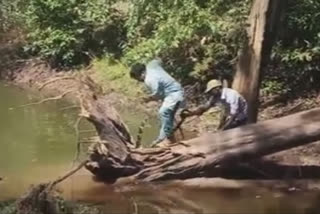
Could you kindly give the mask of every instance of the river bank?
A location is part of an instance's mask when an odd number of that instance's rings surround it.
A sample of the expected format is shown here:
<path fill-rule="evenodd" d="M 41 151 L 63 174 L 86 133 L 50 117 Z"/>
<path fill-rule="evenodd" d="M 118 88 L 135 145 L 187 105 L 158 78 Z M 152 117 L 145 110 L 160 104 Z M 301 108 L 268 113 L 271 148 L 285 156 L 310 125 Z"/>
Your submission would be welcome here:
<path fill-rule="evenodd" d="M 275 181 L 251 180 L 247 181 L 223 179 L 212 179 L 212 183 L 203 182 L 209 186 L 201 187 L 201 194 L 196 194 L 199 190 L 200 179 L 193 184 L 192 181 L 167 183 L 162 185 L 139 185 L 133 187 L 129 185 L 117 186 L 114 187 L 115 191 L 119 193 L 122 198 L 112 199 L 105 196 L 110 193 L 107 186 L 100 185 L 95 189 L 94 193 L 100 195 L 91 199 L 93 203 L 101 203 L 114 200 L 118 203 L 117 210 L 125 204 L 129 204 L 127 208 L 134 213 L 134 204 L 137 203 L 141 214 L 156 210 L 147 208 L 146 203 L 172 211 L 180 210 L 198 213 L 212 213 L 213 211 L 218 213 L 227 210 L 216 203 L 211 206 L 212 202 L 207 201 L 206 198 L 211 198 L 214 191 L 215 200 L 224 204 L 232 203 L 236 204 L 230 211 L 242 210 L 243 212 L 255 211 L 255 213 L 262 213 L 266 210 L 273 209 L 280 213 L 284 211 L 298 210 L 297 213 L 307 207 L 312 207 L 309 209 L 318 209 L 314 204 L 318 197 L 319 185 L 317 181 L 304 180 L 303 173 L 299 179 L 292 179 L 290 176 L 291 171 L 288 171 L 288 177 L 281 181 Z M 42 92 L 45 97 L 39 97 L 39 102 L 47 97 L 58 96 L 69 91 L 73 91 L 66 95 L 67 99 L 75 101 L 77 95 L 74 90 L 79 87 L 79 83 L 72 81 L 72 77 L 84 74 L 88 75 L 102 86 L 103 90 L 107 95 L 106 98 L 111 100 L 113 105 L 117 106 L 122 105 L 133 111 L 138 109 L 143 111 L 145 106 L 137 101 L 136 97 L 142 96 L 143 93 L 137 84 L 133 82 L 128 83 L 121 78 L 125 75 L 125 67 L 115 64 L 113 66 L 123 68 L 111 75 L 103 76 L 100 72 L 105 75 L 107 70 L 112 68 L 106 61 L 99 61 L 87 68 L 75 71 L 57 71 L 50 68 L 44 61 L 34 60 L 17 61 L 16 70 L 12 69 L 6 74 L 1 72 L 6 82 L 14 84 L 27 90 L 37 90 L 50 81 L 59 79 L 59 81 L 55 81 L 43 88 Z M 319 142 L 308 146 L 302 147 L 271 156 L 269 159 L 276 160 L 285 164 L 298 165 L 320 165 L 318 154 Z M 315 98 L 310 98 L 310 102 L 308 99 L 298 99 L 286 104 L 282 109 L 295 109 L 290 111 L 280 110 L 276 107 L 281 104 L 276 104 L 264 109 L 260 114 L 266 118 L 271 117 L 275 117 L 276 113 L 287 114 L 317 105 Z M 184 127 L 191 130 L 190 126 L 199 133 L 214 130 L 216 113 L 217 108 L 212 111 L 199 118 L 192 118 L 186 123 Z M 282 202 L 294 200 L 298 202 L 302 199 L 310 202 L 312 204 L 305 203 L 293 208 L 288 203 L 280 207 L 276 201 L 280 198 Z M 78 192 L 74 193 L 83 196 L 82 200 L 88 200 L 88 196 L 91 190 L 85 189 L 82 193 Z M 168 200 L 162 200 L 159 196 L 150 198 L 150 195 L 154 195 L 155 191 L 163 198 L 168 198 Z M 229 200 L 222 200 L 220 195 L 231 197 Z M 254 203 L 254 208 L 248 208 L 247 203 Z M 135 86 L 128 88 L 121 86 L 121 82 L 126 86 Z M 187 196 L 197 196 L 196 205 L 193 203 L 196 198 Z M 196 127 L 202 127 L 206 127 L 199 131 Z M 157 108 L 149 107 L 150 112 Z M 193 191 L 186 189 L 186 185 L 190 187 Z M 260 205 L 267 200 L 269 204 Z M 89 213 L 83 206 L 81 210 Z M 134 203 L 128 199 L 129 198 L 134 198 Z M 270 195 L 267 191 L 275 191 Z M 267 109 L 272 113 L 266 114 Z M 303 105 L 296 105 L 303 101 Z M 265 188 L 257 190 L 259 186 Z M 122 199 L 124 194 L 127 199 Z M 179 188 L 174 184 L 180 184 Z M 208 188 L 211 192 L 208 196 Z M 86 186 L 78 184 L 79 187 Z M 234 195 L 241 196 L 237 198 Z M 278 186 L 274 185 L 279 182 Z M 211 124 L 211 128 L 207 124 Z M 303 195 L 301 199 L 299 195 Z M 311 196 L 309 196 L 311 190 Z"/>
<path fill-rule="evenodd" d="M 64 96 L 75 102 L 77 97 L 76 90 L 79 86 L 79 83 L 71 78 L 82 75 L 87 75 L 93 79 L 101 88 L 112 105 L 116 107 L 121 107 L 156 117 L 159 103 L 153 102 L 146 104 L 141 102 L 141 97 L 145 95 L 142 85 L 131 79 L 127 74 L 128 68 L 120 62 L 108 59 L 96 59 L 87 67 L 76 70 L 57 70 L 53 69 L 44 61 L 37 59 L 30 59 L 26 60 L 13 57 L 8 57 L 11 61 L 1 68 L 1 79 L 8 82 L 28 90 L 38 90 L 42 87 L 42 92 L 44 96 L 42 100 L 49 96 Z M 262 95 L 259 116 L 260 121 L 284 116 L 301 111 L 313 108 L 320 104 L 320 97 L 318 92 L 310 92 L 307 96 L 290 99 L 282 99 L 278 96 L 270 96 Z M 267 158 L 284 164 L 303 165 L 320 165 L 320 160 L 318 152 L 320 149 L 320 142 L 312 144 L 286 151 L 273 155 Z M 219 109 L 215 108 L 199 117 L 188 118 L 183 125 L 183 129 L 188 133 L 192 133 L 190 136 L 200 135 L 207 132 L 214 132 L 218 124 Z M 0 52 L 7 51 L 7 49 L 2 49 Z M 13 51 L 8 52 L 14 56 Z"/>

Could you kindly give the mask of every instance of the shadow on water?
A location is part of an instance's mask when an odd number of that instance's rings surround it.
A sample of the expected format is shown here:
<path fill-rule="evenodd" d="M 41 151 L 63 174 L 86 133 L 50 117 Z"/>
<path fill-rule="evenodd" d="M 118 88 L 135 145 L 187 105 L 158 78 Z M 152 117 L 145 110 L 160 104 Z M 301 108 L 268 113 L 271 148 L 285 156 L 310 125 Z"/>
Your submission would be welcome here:
<path fill-rule="evenodd" d="M 257 160 L 248 163 L 244 163 L 236 165 L 220 167 L 215 169 L 214 172 L 208 172 L 202 176 L 209 177 L 220 177 L 232 179 L 262 179 L 266 180 L 285 179 L 283 180 L 292 179 L 320 179 L 320 166 L 312 165 L 306 165 L 308 166 L 300 165 L 286 165 L 278 164 L 272 161 L 268 160 Z"/>
<path fill-rule="evenodd" d="M 313 213 L 320 208 L 317 204 L 320 197 L 317 192 L 287 191 L 294 184 L 289 182 L 283 185 L 285 191 L 281 191 L 277 188 L 272 188 L 275 183 L 270 179 L 295 178 L 301 179 L 302 184 L 309 183 L 302 179 L 320 177 L 319 167 L 276 166 L 272 163 L 258 163 L 254 165 L 236 167 L 232 172 L 222 168 L 220 173 L 233 178 L 237 174 L 239 180 L 227 180 L 215 179 L 209 184 L 201 180 L 196 185 L 178 184 L 174 182 L 160 183 L 155 185 L 147 184 L 130 185 L 118 184 L 113 186 L 101 183 L 94 182 L 88 171 L 82 170 L 58 186 L 64 197 L 69 200 L 103 204 L 105 208 L 105 213 L 237 213 Z M 10 110 L 10 108 L 39 100 L 39 95 L 25 92 L 16 88 L 0 85 L 0 96 L 2 100 L 0 107 L 0 177 L 4 178 L 0 183 L 0 200 L 9 200 L 20 196 L 32 184 L 49 181 L 71 169 L 76 147 L 76 137 L 74 129 L 74 125 L 77 119 L 77 113 L 74 109 L 61 110 L 71 104 L 62 101 Z M 122 114 L 134 134 L 143 117 L 136 112 L 132 114 L 124 110 Z M 151 141 L 157 134 L 157 118 L 150 120 L 150 125 L 146 130 L 144 136 L 145 143 Z M 80 128 L 81 137 L 89 137 L 95 134 L 91 125 L 83 121 Z M 250 181 L 244 180 L 259 176 L 263 179 L 270 180 L 270 183 L 260 183 L 256 181 Z"/>
<path fill-rule="evenodd" d="M 106 184 L 93 182 L 90 176 L 86 175 L 87 172 L 83 171 L 60 186 L 65 197 L 72 200 L 103 204 L 105 208 L 105 213 L 137 213 L 141 214 L 156 213 L 233 213 L 281 214 L 286 213 L 300 214 L 315 213 L 311 210 L 320 210 L 320 205 L 317 203 L 320 196 L 319 192 L 311 191 L 287 190 L 290 185 L 285 184 L 281 181 L 263 181 L 241 180 L 228 180 L 216 178 L 208 180 L 202 179 L 193 179 L 188 182 L 181 182 L 177 181 L 167 182 L 161 182 L 154 184 L 137 184 L 133 185 L 120 183 L 112 186 Z M 69 189 L 72 185 L 78 188 Z M 282 184 L 283 189 L 279 188 Z M 303 182 L 309 182 L 304 180 Z"/>

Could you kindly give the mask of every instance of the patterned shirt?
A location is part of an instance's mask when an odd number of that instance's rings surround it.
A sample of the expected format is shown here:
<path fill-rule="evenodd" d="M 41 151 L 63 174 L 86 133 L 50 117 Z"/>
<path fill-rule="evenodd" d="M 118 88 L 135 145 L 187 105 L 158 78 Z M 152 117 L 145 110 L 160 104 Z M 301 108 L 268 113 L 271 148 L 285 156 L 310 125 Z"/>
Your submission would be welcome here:
<path fill-rule="evenodd" d="M 236 115 L 236 119 L 241 120 L 248 118 L 247 117 L 247 103 L 246 101 L 237 91 L 230 88 L 223 88 L 222 93 L 220 98 L 220 102 L 225 105 L 227 105 L 227 106 L 230 111 L 228 112 L 232 115 Z"/>
<path fill-rule="evenodd" d="M 183 89 L 179 83 L 172 77 L 161 67 L 160 62 L 159 60 L 153 60 L 147 64 L 146 69 L 146 76 L 144 81 L 146 85 L 150 90 L 152 96 L 155 96 L 161 99 L 163 99 L 169 95 L 175 92 L 183 92 Z"/>
<path fill-rule="evenodd" d="M 218 103 L 225 107 L 229 113 L 229 114 L 234 115 L 236 115 L 236 120 L 242 120 L 247 119 L 247 114 L 248 116 L 247 109 L 247 103 L 246 101 L 237 91 L 230 88 L 223 88 L 222 91 L 221 95 L 218 99 L 213 96 L 211 96 L 208 102 L 202 107 L 200 107 L 204 110 L 214 106 Z"/>

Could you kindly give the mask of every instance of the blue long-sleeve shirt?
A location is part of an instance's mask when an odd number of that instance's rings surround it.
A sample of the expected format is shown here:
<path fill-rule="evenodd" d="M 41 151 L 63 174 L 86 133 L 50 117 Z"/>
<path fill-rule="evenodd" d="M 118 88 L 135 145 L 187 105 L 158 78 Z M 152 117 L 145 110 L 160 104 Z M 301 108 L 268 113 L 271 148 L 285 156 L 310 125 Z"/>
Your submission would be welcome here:
<path fill-rule="evenodd" d="M 154 96 L 160 99 L 163 99 L 172 93 L 180 91 L 184 91 L 183 90 L 180 84 L 172 77 L 161 67 L 160 62 L 159 60 L 153 60 L 147 64 L 146 69 L 146 74 L 144 82 L 151 92 L 151 96 Z"/>

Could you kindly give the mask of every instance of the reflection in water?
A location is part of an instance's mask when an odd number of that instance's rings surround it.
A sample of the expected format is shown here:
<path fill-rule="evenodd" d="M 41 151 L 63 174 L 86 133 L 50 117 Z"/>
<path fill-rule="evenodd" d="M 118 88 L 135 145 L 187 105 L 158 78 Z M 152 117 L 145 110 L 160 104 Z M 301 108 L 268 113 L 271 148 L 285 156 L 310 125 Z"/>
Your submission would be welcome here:
<path fill-rule="evenodd" d="M 1 99 L 0 110 L 0 176 L 5 178 L 0 184 L 0 200 L 17 197 L 22 193 L 32 184 L 47 181 L 60 175 L 69 170 L 72 166 L 72 161 L 75 155 L 76 147 L 76 136 L 74 127 L 78 116 L 76 109 L 64 108 L 73 104 L 62 101 L 55 101 L 46 103 L 39 105 L 35 105 L 18 108 L 16 107 L 29 103 L 36 102 L 43 98 L 38 94 L 30 93 L 14 87 L 6 87 L 0 84 L 0 95 Z M 81 137 L 89 137 L 95 135 L 94 128 L 87 121 L 82 120 L 80 127 L 80 133 Z M 126 113 L 126 119 L 130 121 L 135 121 L 129 123 L 129 128 L 132 129 L 134 134 L 136 125 L 140 120 L 142 116 L 136 113 L 133 115 Z M 149 128 L 144 137 L 144 142 L 152 139 L 156 134 L 154 129 Z"/>
<path fill-rule="evenodd" d="M 75 112 L 65 111 L 58 111 L 61 107 L 70 104 L 64 103 L 53 102 L 46 104 L 20 108 L 12 108 L 41 98 L 34 95 L 28 94 L 16 88 L 9 88 L 0 86 L 0 96 L 2 101 L 0 107 L 0 115 L 1 119 L 0 126 L 0 175 L 5 177 L 4 181 L 0 186 L 0 199 L 14 197 L 20 194 L 31 184 L 38 181 L 46 181 L 52 176 L 62 172 L 66 170 L 66 163 L 70 163 L 74 154 L 75 142 L 73 124 L 76 117 Z"/>
<path fill-rule="evenodd" d="M 40 99 L 38 95 L 27 93 L 16 88 L 0 86 L 0 95 L 1 99 L 0 110 L 0 177 L 4 177 L 4 181 L 0 181 L 0 201 L 18 197 L 31 185 L 51 180 L 71 169 L 73 158 L 75 154 L 76 143 L 74 125 L 77 119 L 77 112 L 73 110 L 60 110 L 70 104 L 60 101 L 22 108 L 10 109 L 14 107 Z M 131 186 L 125 185 L 112 186 L 101 183 L 94 182 L 89 172 L 83 169 L 59 185 L 60 191 L 66 199 L 104 204 L 107 213 L 217 213 L 316 213 L 315 210 L 319 210 L 317 203 L 319 196 L 315 193 L 302 193 L 284 194 L 275 191 L 271 192 L 261 187 L 243 187 L 235 185 L 231 188 L 224 189 L 208 187 L 204 188 L 194 188 L 166 183 L 158 185 L 152 185 L 148 184 Z M 122 111 L 124 117 L 134 134 L 144 115 L 132 114 L 128 111 Z M 150 142 L 157 134 L 157 119 L 152 119 L 152 126 L 146 129 L 144 136 L 144 142 Z M 94 127 L 82 120 L 81 130 L 90 130 L 81 133 L 81 137 L 88 137 L 96 134 L 90 131 Z"/>
<path fill-rule="evenodd" d="M 69 199 L 94 203 L 104 204 L 106 213 L 137 213 L 141 214 L 158 213 L 200 213 L 213 214 L 228 213 L 232 214 L 236 213 L 279 214 L 285 213 L 300 214 L 306 214 L 317 213 L 311 211 L 319 209 L 318 201 L 320 194 L 313 192 L 297 192 L 287 193 L 276 191 L 272 191 L 268 188 L 264 188 L 261 184 L 250 183 L 248 180 L 245 186 L 240 182 L 232 181 L 228 181 L 221 179 L 212 179 L 217 181 L 210 187 L 199 187 L 180 185 L 170 182 L 154 185 L 149 184 L 131 185 L 118 184 L 113 186 L 101 183 L 93 182 L 91 178 L 86 171 L 80 171 L 77 175 L 60 185 L 65 197 Z"/>

